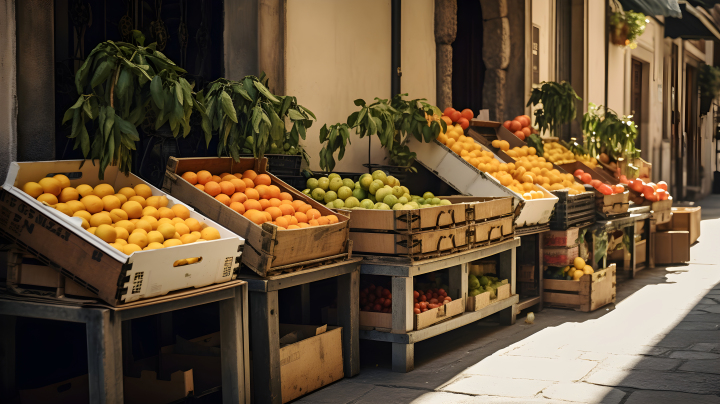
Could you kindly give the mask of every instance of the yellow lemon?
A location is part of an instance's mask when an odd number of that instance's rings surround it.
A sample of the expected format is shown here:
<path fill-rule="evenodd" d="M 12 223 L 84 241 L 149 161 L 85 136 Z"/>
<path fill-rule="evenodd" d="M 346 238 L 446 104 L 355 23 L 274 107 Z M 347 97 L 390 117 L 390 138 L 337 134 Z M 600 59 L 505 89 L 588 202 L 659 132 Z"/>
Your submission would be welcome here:
<path fill-rule="evenodd" d="M 163 224 L 159 224 L 157 231 L 160 232 L 165 239 L 171 239 L 174 235 L 176 231 L 175 226 L 169 223 L 165 223 Z"/>
<path fill-rule="evenodd" d="M 113 243 L 118 238 L 116 230 L 111 226 L 107 224 L 102 224 L 97 227 L 94 234 L 100 238 L 104 241 L 108 243 Z"/>
<path fill-rule="evenodd" d="M 148 244 L 148 235 L 143 233 L 144 232 L 134 232 L 129 236 L 128 241 L 129 244 L 134 244 L 142 248 L 146 247 Z"/>
<path fill-rule="evenodd" d="M 201 238 L 205 240 L 213 240 L 220 239 L 220 235 L 218 230 L 212 227 L 205 227 L 201 232 Z"/>
<path fill-rule="evenodd" d="M 586 265 L 585 261 L 580 257 L 576 257 L 573 262 L 575 268 L 581 270 L 583 269 Z"/>
<path fill-rule="evenodd" d="M 159 243 L 163 243 L 165 239 L 163 235 L 160 232 L 156 231 L 150 231 L 147 236 L 148 238 L 148 242 L 151 243 L 155 242 Z"/>
<path fill-rule="evenodd" d="M 60 183 L 57 179 L 46 177 L 39 181 L 39 185 L 43 188 L 43 193 L 48 193 L 52 194 L 57 197 L 60 193 L 62 188 Z"/>
<path fill-rule="evenodd" d="M 94 189 L 94 194 L 99 197 L 102 198 L 105 196 L 109 195 L 113 195 L 116 193 L 115 192 L 112 186 L 108 184 L 98 184 Z"/>
<path fill-rule="evenodd" d="M 573 280 L 577 281 L 578 280 L 584 275 L 584 272 L 581 270 L 577 269 L 573 272 L 572 276 Z"/>
<path fill-rule="evenodd" d="M 583 269 L 583 273 L 586 274 L 593 274 L 594 272 L 593 268 L 589 265 L 586 265 Z"/>
<path fill-rule="evenodd" d="M 87 184 L 82 184 L 78 186 L 77 185 L 76 189 L 80 196 L 81 197 L 85 197 L 89 195 L 94 195 L 94 188 Z"/>
<path fill-rule="evenodd" d="M 38 183 L 34 182 L 28 182 L 23 185 L 22 190 L 26 193 L 34 198 L 38 198 L 40 196 L 44 193 L 43 187 Z"/>
<path fill-rule="evenodd" d="M 79 198 L 79 194 L 75 188 L 71 187 L 67 187 L 63 189 L 62 190 L 58 198 L 59 201 L 62 202 L 77 201 Z"/>

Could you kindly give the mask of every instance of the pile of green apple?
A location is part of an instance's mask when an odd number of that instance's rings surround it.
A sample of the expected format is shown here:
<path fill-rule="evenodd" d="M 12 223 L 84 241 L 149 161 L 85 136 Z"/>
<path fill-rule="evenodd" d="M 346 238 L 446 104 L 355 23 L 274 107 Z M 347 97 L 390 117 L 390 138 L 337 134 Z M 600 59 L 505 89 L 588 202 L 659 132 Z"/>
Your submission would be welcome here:
<path fill-rule="evenodd" d="M 366 209 L 389 210 L 407 210 L 427 208 L 434 206 L 451 204 L 450 200 L 436 198 L 431 192 L 425 192 L 422 196 L 411 195 L 407 187 L 401 185 L 398 179 L 392 176 L 387 176 L 382 170 L 377 170 L 371 174 L 363 174 L 357 182 L 347 178 L 343 179 L 337 173 L 332 173 L 325 177 L 307 179 L 306 188 L 303 192 L 319 202 L 325 203 L 328 208 L 335 209 Z"/>

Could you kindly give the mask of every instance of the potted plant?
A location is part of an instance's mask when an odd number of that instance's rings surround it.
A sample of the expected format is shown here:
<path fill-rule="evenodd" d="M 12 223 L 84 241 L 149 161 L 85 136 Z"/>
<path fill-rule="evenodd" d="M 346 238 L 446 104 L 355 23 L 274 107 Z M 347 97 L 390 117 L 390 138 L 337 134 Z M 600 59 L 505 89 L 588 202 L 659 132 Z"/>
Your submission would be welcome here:
<path fill-rule="evenodd" d="M 713 101 L 720 93 L 720 69 L 708 64 L 702 64 L 699 69 L 698 84 L 700 91 L 700 107 L 701 115 L 707 114 L 711 106 Z"/>
<path fill-rule="evenodd" d="M 302 154 L 307 162 L 308 157 L 298 140 L 306 138 L 306 130 L 316 118 L 312 112 L 298 103 L 296 97 L 274 95 L 267 88 L 267 79 L 264 74 L 260 77 L 247 76 L 240 81 L 233 81 L 222 78 L 210 83 L 207 88 L 207 93 L 198 95 L 207 105 L 207 114 L 213 131 L 219 134 L 218 155 L 226 155 L 238 160 L 241 154 L 251 154 L 259 159 L 267 153 L 294 155 Z M 290 131 L 285 127 L 286 119 L 291 125 Z"/>
<path fill-rule="evenodd" d="M 631 11 L 626 11 L 624 12 L 615 12 L 610 17 L 610 30 L 611 42 L 616 45 L 623 46 L 628 46 L 632 49 L 637 48 L 637 38 L 644 32 L 646 25 L 646 16 L 642 13 L 638 13 Z"/>
<path fill-rule="evenodd" d="M 75 139 L 74 148 L 81 148 L 84 158 L 99 161 L 99 178 L 103 179 L 106 166 L 118 164 L 121 171 L 127 175 L 130 171 L 136 142 L 140 140 L 136 127 L 145 120 L 148 113 L 154 116 L 155 130 L 167 124 L 174 137 L 182 131 L 184 137 L 190 133 L 190 117 L 193 111 L 200 113 L 206 120 L 204 106 L 196 98 L 192 84 L 182 77 L 185 71 L 156 49 L 156 43 L 144 47 L 144 36 L 138 31 L 133 31 L 134 44 L 122 42 L 105 41 L 95 47 L 75 75 L 75 83 L 79 98 L 65 114 L 62 123 L 73 121 L 70 137 Z M 92 136 L 88 131 L 86 125 L 88 121 L 98 123 Z M 209 127 L 204 124 L 203 128 L 208 135 Z"/>
<path fill-rule="evenodd" d="M 541 134 L 549 132 L 551 136 L 555 135 L 559 126 L 570 122 L 576 118 L 576 101 L 581 99 L 575 92 L 570 83 L 563 81 L 559 83 L 555 82 L 542 82 L 539 87 L 533 88 L 528 102 L 525 106 L 532 106 L 536 107 L 534 114 L 535 116 L 535 122 L 538 126 Z"/>
<path fill-rule="evenodd" d="M 585 140 L 585 147 L 591 156 L 598 156 L 598 160 L 604 164 L 611 166 L 614 173 L 617 168 L 617 162 L 623 160 L 632 164 L 640 155 L 641 150 L 636 148 L 635 144 L 638 134 L 637 126 L 632 119 L 633 115 L 621 116 L 611 109 L 589 103 L 588 111 L 583 117 L 582 124 Z M 634 173 L 628 172 L 624 174 L 629 177 Z M 625 166 L 631 169 L 630 165 Z"/>

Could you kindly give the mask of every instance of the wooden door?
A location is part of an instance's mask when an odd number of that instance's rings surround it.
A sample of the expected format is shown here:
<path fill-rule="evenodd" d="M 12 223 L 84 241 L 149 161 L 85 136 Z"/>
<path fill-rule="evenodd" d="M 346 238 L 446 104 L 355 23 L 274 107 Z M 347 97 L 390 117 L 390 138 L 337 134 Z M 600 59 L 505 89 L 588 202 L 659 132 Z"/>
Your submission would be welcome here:
<path fill-rule="evenodd" d="M 631 113 L 633 116 L 633 120 L 638 127 L 638 135 L 635 144 L 636 148 L 642 149 L 641 136 L 642 138 L 642 125 L 643 119 L 642 115 L 643 95 L 643 63 L 633 58 L 632 62 L 631 73 Z"/>
<path fill-rule="evenodd" d="M 685 179 L 685 187 L 690 186 L 696 186 L 700 184 L 699 178 L 700 176 L 699 169 L 700 163 L 698 157 L 699 146 L 698 103 L 697 76 L 697 68 L 687 63 L 686 67 L 685 100 L 685 154 L 684 158 L 686 162 Z"/>

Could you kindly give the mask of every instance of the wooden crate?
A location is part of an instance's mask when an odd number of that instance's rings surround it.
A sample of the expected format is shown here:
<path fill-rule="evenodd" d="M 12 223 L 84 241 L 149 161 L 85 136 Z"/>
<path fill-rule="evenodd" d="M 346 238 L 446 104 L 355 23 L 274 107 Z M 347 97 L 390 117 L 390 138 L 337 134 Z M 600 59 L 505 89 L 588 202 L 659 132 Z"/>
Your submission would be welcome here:
<path fill-rule="evenodd" d="M 236 163 L 232 158 L 178 158 L 170 157 L 163 188 L 172 195 L 199 210 L 209 217 L 223 224 L 230 230 L 244 238 L 248 247 L 242 257 L 242 262 L 261 276 L 268 276 L 282 272 L 290 272 L 332 260 L 348 259 L 351 254 L 351 244 L 349 240 L 349 219 L 345 216 L 332 211 L 323 205 L 281 181 L 266 170 L 267 159 L 242 158 Z M 339 218 L 339 222 L 331 225 L 285 230 L 269 223 L 259 226 L 206 193 L 198 189 L 181 177 L 184 172 L 206 170 L 215 175 L 223 173 L 240 173 L 251 169 L 260 174 L 269 174 L 272 184 L 277 186 L 284 192 L 290 193 L 294 199 L 300 199 L 311 205 L 323 215 L 335 214 Z"/>
<path fill-rule="evenodd" d="M 432 229 L 446 228 L 463 225 L 471 221 L 469 215 L 474 212 L 473 205 L 476 203 L 458 203 L 453 205 L 437 206 L 423 209 L 401 210 L 353 210 L 350 225 L 351 230 L 367 230 L 390 231 L 400 233 L 414 233 Z"/>
<path fill-rule="evenodd" d="M 474 225 L 467 225 L 459 227 L 426 231 L 417 233 L 401 234 L 386 232 L 354 231 L 350 232 L 350 239 L 353 244 L 353 250 L 359 254 L 395 256 L 407 257 L 413 260 L 429 258 L 454 253 L 468 248 L 468 239 L 474 237 Z"/>
<path fill-rule="evenodd" d="M 628 213 L 629 208 L 629 192 L 627 189 L 625 192 L 612 195 L 605 195 L 595 190 L 596 200 L 596 211 L 605 216 L 609 216 Z"/>
<path fill-rule="evenodd" d="M 616 264 L 611 264 L 608 268 L 584 275 L 578 281 L 570 280 L 562 280 L 544 279 L 543 284 L 544 288 L 543 299 L 544 304 L 555 307 L 575 309 L 576 310 L 586 312 L 591 312 L 610 303 L 614 303 L 616 299 Z"/>
<path fill-rule="evenodd" d="M 440 196 L 439 199 L 446 199 L 454 204 L 459 203 L 468 203 L 472 204 L 468 208 L 468 220 L 478 223 L 484 221 L 512 215 L 516 217 L 520 214 L 521 208 L 519 206 L 513 209 L 513 197 L 484 197 L 462 196 Z"/>
<path fill-rule="evenodd" d="M 469 238 L 468 243 L 469 247 L 475 247 L 486 246 L 514 237 L 514 230 L 513 217 L 507 217 L 498 219 L 477 223 L 469 226 L 470 228 L 474 228 L 474 230 Z"/>
<path fill-rule="evenodd" d="M 480 310 L 490 305 L 498 302 L 505 299 L 509 298 L 511 295 L 511 287 L 509 283 L 497 288 L 497 296 L 494 300 L 490 298 L 490 292 L 485 292 L 475 296 L 470 297 L 469 295 L 467 298 L 466 311 L 471 312 Z"/>
<path fill-rule="evenodd" d="M 461 299 L 454 300 L 437 308 L 428 310 L 419 314 L 414 314 L 414 330 L 420 330 L 429 327 L 439 322 L 444 321 L 465 312 L 465 304 L 464 299 L 460 298 Z"/>

